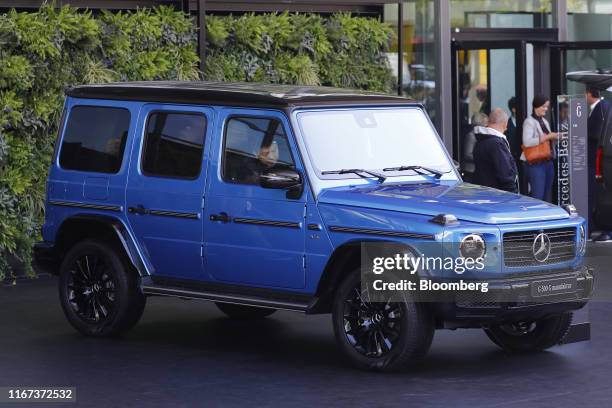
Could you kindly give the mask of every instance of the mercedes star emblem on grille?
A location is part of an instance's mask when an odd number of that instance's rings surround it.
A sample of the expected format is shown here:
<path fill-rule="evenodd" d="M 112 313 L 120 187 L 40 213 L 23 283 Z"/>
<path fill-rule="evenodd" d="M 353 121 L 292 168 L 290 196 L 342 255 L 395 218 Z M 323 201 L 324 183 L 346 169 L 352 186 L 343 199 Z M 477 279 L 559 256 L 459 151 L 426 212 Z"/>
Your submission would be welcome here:
<path fill-rule="evenodd" d="M 551 243 L 550 239 L 547 234 L 543 233 L 539 233 L 535 238 L 532 245 L 532 252 L 535 259 L 539 262 L 543 263 L 549 258 L 551 250 Z"/>

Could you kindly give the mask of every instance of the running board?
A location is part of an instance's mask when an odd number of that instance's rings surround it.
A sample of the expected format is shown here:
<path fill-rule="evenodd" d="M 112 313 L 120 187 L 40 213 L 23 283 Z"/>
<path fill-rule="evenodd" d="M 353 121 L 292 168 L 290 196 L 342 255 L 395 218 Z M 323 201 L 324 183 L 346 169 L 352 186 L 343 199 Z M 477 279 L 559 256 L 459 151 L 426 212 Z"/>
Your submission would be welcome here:
<path fill-rule="evenodd" d="M 175 287 L 159 286 L 144 285 L 140 287 L 145 295 L 151 295 L 175 297 L 190 299 L 195 299 L 234 304 L 286 310 L 302 312 L 307 312 L 310 307 L 310 303 L 303 303 L 279 300 L 273 300 L 257 297 L 233 294 L 224 294 L 216 292 L 193 290 Z"/>

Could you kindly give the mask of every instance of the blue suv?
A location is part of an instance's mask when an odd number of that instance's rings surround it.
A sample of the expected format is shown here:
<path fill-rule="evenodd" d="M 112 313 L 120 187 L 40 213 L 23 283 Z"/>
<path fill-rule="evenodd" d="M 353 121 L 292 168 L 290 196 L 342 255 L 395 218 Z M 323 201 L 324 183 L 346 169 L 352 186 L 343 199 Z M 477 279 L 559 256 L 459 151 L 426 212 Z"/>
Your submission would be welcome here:
<path fill-rule="evenodd" d="M 80 86 L 69 89 L 48 180 L 43 241 L 35 246 L 36 261 L 59 276 L 59 297 L 67 319 L 79 331 L 88 336 L 114 336 L 132 327 L 141 319 L 147 296 L 168 296 L 212 301 L 231 318 L 248 319 L 264 318 L 279 309 L 313 314 L 331 313 L 338 346 L 355 366 L 378 370 L 393 370 L 409 365 L 426 354 L 436 328 L 483 328 L 494 342 L 508 351 L 542 350 L 561 342 L 571 324 L 571 312 L 584 306 L 592 294 L 592 274 L 582 263 L 586 244 L 585 223 L 571 207 L 563 208 L 523 196 L 464 183 L 421 105 L 400 97 L 334 88 L 200 82 L 137 82 Z M 482 268 L 448 274 L 438 266 L 415 268 L 407 277 L 428 282 L 428 288 L 456 282 L 487 283 L 485 291 L 453 290 L 431 300 L 409 291 L 377 301 L 366 294 L 367 261 L 382 253 L 420 257 L 450 253 L 457 259 L 484 258 Z"/>

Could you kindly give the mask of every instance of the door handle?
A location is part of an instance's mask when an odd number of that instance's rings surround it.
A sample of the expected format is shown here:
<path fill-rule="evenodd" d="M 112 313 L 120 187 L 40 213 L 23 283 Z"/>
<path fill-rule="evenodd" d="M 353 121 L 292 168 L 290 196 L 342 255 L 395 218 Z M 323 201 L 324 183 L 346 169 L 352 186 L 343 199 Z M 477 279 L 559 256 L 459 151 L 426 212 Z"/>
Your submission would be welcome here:
<path fill-rule="evenodd" d="M 213 221 L 218 221 L 224 223 L 230 222 L 231 221 L 231 217 L 226 213 L 224 212 L 222 212 L 218 214 L 211 214 L 210 216 L 210 220 Z"/>
<path fill-rule="evenodd" d="M 142 206 L 143 205 L 139 205 L 135 207 L 128 207 L 128 213 L 133 214 L 146 215 L 148 212 L 149 211 Z"/>

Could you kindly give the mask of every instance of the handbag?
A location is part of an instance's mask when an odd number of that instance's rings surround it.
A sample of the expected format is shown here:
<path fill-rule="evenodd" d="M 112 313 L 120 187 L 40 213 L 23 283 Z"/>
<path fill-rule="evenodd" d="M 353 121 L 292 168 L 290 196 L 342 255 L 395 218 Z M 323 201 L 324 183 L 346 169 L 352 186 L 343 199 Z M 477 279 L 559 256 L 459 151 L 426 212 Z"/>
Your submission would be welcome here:
<path fill-rule="evenodd" d="M 551 146 L 550 141 L 546 141 L 535 146 L 527 147 L 521 144 L 521 148 L 523 151 L 526 159 L 529 164 L 533 164 L 553 159 L 553 154 Z M 537 116 L 534 112 L 532 116 L 538 123 L 541 129 L 543 134 L 547 134 L 550 132 L 544 122 L 543 118 Z"/>
<path fill-rule="evenodd" d="M 535 146 L 527 147 L 521 144 L 521 149 L 523 150 L 526 159 L 529 164 L 539 163 L 545 161 L 552 159 L 552 152 L 549 140 Z"/>

